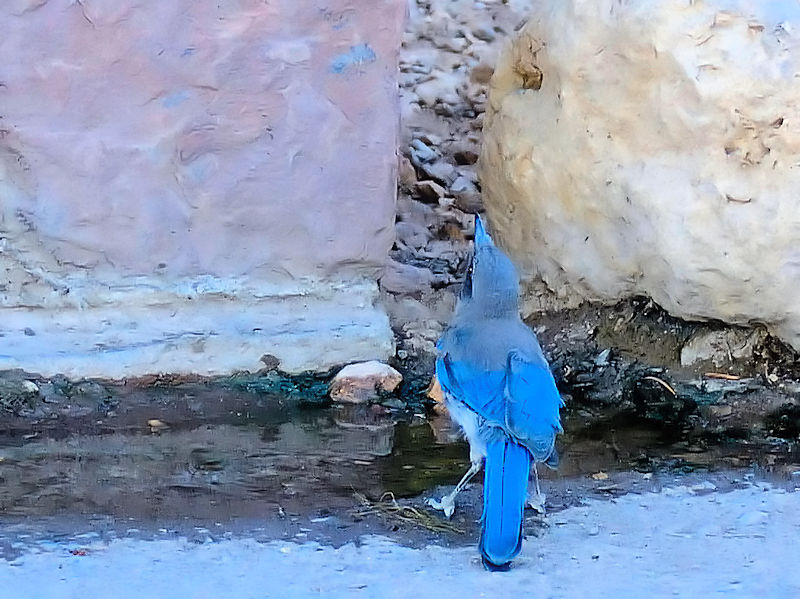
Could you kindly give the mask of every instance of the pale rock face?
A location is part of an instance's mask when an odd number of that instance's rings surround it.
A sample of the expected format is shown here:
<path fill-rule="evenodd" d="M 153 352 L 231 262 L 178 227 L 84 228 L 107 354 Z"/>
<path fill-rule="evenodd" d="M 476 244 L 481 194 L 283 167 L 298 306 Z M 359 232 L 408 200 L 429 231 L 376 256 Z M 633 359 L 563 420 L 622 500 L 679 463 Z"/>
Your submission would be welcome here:
<path fill-rule="evenodd" d="M 714 366 L 718 367 L 736 359 L 745 360 L 752 359 L 755 347 L 764 340 L 764 332 L 761 328 L 752 329 L 728 328 L 723 330 L 699 331 L 693 335 L 681 349 L 680 358 L 682 366 L 689 366 L 699 362 L 710 361 Z"/>
<path fill-rule="evenodd" d="M 800 5 L 795 2 L 753 2 L 739 0 L 674 3 L 664 0 L 642 3 L 563 1 L 534 3 L 530 20 L 502 54 L 491 82 L 481 158 L 482 188 L 491 224 L 501 243 L 514 255 L 529 282 L 539 277 L 566 303 L 582 299 L 610 301 L 636 294 L 649 296 L 672 313 L 690 319 L 719 319 L 732 323 L 762 322 L 796 348 L 800 348 L 800 161 Z"/>
<path fill-rule="evenodd" d="M 258 369 L 261 354 L 275 354 L 285 370 L 325 369 L 337 363 L 390 355 L 393 341 L 385 314 L 375 306 L 378 272 L 393 241 L 397 134 L 396 72 L 405 0 L 380 0 L 376 2 L 268 0 L 207 2 L 142 0 L 111 3 L 94 0 L 13 0 L 0 6 L 0 250 L 0 320 L 4 341 L 0 367 L 83 376 L 126 376 L 157 372 L 222 373 L 237 369 Z"/>
<path fill-rule="evenodd" d="M 402 375 L 395 369 L 389 365 L 378 361 L 370 361 L 347 365 L 336 374 L 330 383 L 329 392 L 332 401 L 347 403 L 361 403 L 378 398 L 380 392 L 393 392 L 402 381 Z"/>

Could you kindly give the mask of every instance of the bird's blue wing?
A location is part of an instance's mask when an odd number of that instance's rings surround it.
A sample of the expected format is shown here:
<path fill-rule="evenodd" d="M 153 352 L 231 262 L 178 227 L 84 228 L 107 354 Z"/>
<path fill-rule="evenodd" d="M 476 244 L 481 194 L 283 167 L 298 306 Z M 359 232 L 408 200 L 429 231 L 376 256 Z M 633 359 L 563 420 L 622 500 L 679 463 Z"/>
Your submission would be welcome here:
<path fill-rule="evenodd" d="M 551 373 L 547 367 L 540 362 L 529 360 L 518 352 L 511 352 L 509 356 L 505 388 L 505 411 L 504 418 L 506 430 L 530 450 L 536 461 L 545 461 L 553 454 L 555 435 L 562 430 L 560 420 L 559 410 L 564 405 Z"/>
<path fill-rule="evenodd" d="M 462 402 L 488 422 L 497 426 L 502 426 L 505 420 L 505 406 L 504 389 L 506 372 L 502 371 L 487 371 L 479 368 L 469 362 L 453 360 L 449 353 L 445 353 L 436 360 L 436 375 L 443 390 L 449 397 Z"/>

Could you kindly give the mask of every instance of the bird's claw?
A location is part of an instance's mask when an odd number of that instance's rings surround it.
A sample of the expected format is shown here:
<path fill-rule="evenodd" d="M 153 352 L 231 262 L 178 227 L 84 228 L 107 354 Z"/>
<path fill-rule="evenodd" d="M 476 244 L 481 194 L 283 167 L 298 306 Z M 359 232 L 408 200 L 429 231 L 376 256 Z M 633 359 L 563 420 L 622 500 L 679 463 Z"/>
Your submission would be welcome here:
<path fill-rule="evenodd" d="M 540 492 L 538 493 L 531 493 L 528 497 L 528 502 L 529 506 L 541 515 L 545 515 L 546 511 L 545 506 L 546 495 Z"/>
<path fill-rule="evenodd" d="M 426 504 L 434 509 L 443 511 L 445 518 L 450 519 L 454 513 L 455 505 L 453 499 L 448 496 L 444 496 L 441 500 L 430 498 L 426 500 Z"/>

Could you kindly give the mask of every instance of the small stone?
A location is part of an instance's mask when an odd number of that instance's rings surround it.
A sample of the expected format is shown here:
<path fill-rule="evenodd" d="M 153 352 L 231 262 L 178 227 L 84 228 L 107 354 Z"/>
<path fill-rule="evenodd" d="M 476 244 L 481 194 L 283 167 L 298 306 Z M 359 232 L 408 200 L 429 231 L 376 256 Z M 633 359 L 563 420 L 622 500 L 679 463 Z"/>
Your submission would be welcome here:
<path fill-rule="evenodd" d="M 488 43 L 494 41 L 496 36 L 495 32 L 491 29 L 487 27 L 476 27 L 472 32 L 475 38 Z"/>
<path fill-rule="evenodd" d="M 40 390 L 36 384 L 29 380 L 22 381 L 22 387 L 25 392 L 33 394 L 38 394 Z"/>
<path fill-rule="evenodd" d="M 260 361 L 264 364 L 263 370 L 269 372 L 278 370 L 280 366 L 280 359 L 275 356 L 271 354 L 265 354 L 260 357 Z"/>
<path fill-rule="evenodd" d="M 465 213 L 472 214 L 483 211 L 483 202 L 480 192 L 475 191 L 473 192 L 459 192 L 455 197 L 454 206 Z"/>
<path fill-rule="evenodd" d="M 329 390 L 330 397 L 333 401 L 347 403 L 363 403 L 378 398 L 380 393 L 389 393 L 395 390 L 402 380 L 402 375 L 396 370 L 387 364 L 377 361 L 368 361 L 348 365 L 338 372 L 330 383 Z"/>
<path fill-rule="evenodd" d="M 469 78 L 472 82 L 484 85 L 488 84 L 494 72 L 494 68 L 490 65 L 485 63 L 480 63 L 473 68 Z"/>
<path fill-rule="evenodd" d="M 464 51 L 468 44 L 468 42 L 465 38 L 453 37 L 438 38 L 434 43 L 436 48 L 449 51 L 458 54 Z"/>
<path fill-rule="evenodd" d="M 409 190 L 413 189 L 417 182 L 416 172 L 410 160 L 405 156 L 400 156 L 398 166 L 398 180 L 402 188 Z"/>
<path fill-rule="evenodd" d="M 411 162 L 418 166 L 423 163 L 432 162 L 438 157 L 435 151 L 422 141 L 418 139 L 414 139 L 411 144 Z"/>
<path fill-rule="evenodd" d="M 717 490 L 717 486 L 713 482 L 709 481 L 703 481 L 703 482 L 690 486 L 690 491 L 694 494 L 698 494 L 703 495 Z"/>
<path fill-rule="evenodd" d="M 397 398 L 388 398 L 388 399 L 381 401 L 381 405 L 388 408 L 398 409 L 402 409 L 406 408 L 406 404 L 401 400 Z"/>
<path fill-rule="evenodd" d="M 418 267 L 408 264 L 401 263 L 394 260 L 389 260 L 386 264 L 379 282 L 382 289 L 390 293 L 402 295 L 419 293 L 431 288 L 434 281 L 434 275 L 429 269 Z"/>
<path fill-rule="evenodd" d="M 471 165 L 476 163 L 478 159 L 478 153 L 473 150 L 469 149 L 462 149 L 454 152 L 453 156 L 457 164 L 462 165 Z"/>
<path fill-rule="evenodd" d="M 421 164 L 419 167 L 427 177 L 443 185 L 448 187 L 453 184 L 457 177 L 455 168 L 452 164 L 442 161 L 438 161 L 429 164 L 427 163 Z"/>
<path fill-rule="evenodd" d="M 456 170 L 458 177 L 464 177 L 474 185 L 478 188 L 479 178 L 477 172 L 474 165 L 463 165 Z"/>
<path fill-rule="evenodd" d="M 82 380 L 72 385 L 69 393 L 70 397 L 80 397 L 99 402 L 106 400 L 112 396 L 111 392 L 103 385 L 94 381 Z"/>
<path fill-rule="evenodd" d="M 708 411 L 711 416 L 719 418 L 723 418 L 731 416 L 733 412 L 732 406 L 728 405 L 713 405 L 708 407 Z"/>
<path fill-rule="evenodd" d="M 398 241 L 408 247 L 416 249 L 420 249 L 425 247 L 431 238 L 431 234 L 428 229 L 418 224 L 411 222 L 402 221 L 395 224 L 396 237 Z"/>
<path fill-rule="evenodd" d="M 438 203 L 439 199 L 445 196 L 446 192 L 445 188 L 433 181 L 425 180 L 416 183 L 413 188 L 415 196 L 421 200 L 428 203 Z"/>
<path fill-rule="evenodd" d="M 147 422 L 148 427 L 150 428 L 150 432 L 154 434 L 159 434 L 165 431 L 170 429 L 169 425 L 159 419 L 149 419 Z"/>
<path fill-rule="evenodd" d="M 415 91 L 421 105 L 436 108 L 435 113 L 452 113 L 450 109 L 445 110 L 441 104 L 455 105 L 459 103 L 460 98 L 455 90 L 455 86 L 447 85 L 442 81 L 435 78 L 415 86 Z"/>
<path fill-rule="evenodd" d="M 477 192 L 477 188 L 474 183 L 467 178 L 461 175 L 458 175 L 453 182 L 450 187 L 450 191 L 454 193 L 471 192 Z"/>
<path fill-rule="evenodd" d="M 400 71 L 404 73 L 413 73 L 426 75 L 430 73 L 433 67 L 429 64 L 424 64 L 417 62 L 408 64 L 410 63 L 401 62 Z"/>
<path fill-rule="evenodd" d="M 413 222 L 426 227 L 431 227 L 438 223 L 439 219 L 432 206 L 408 197 L 401 196 L 397 199 L 397 213 L 400 215 L 403 222 Z"/>
<path fill-rule="evenodd" d="M 429 132 L 419 132 L 415 134 L 415 138 L 430 147 L 435 147 L 439 146 L 442 142 L 442 140 L 439 136 Z"/>
<path fill-rule="evenodd" d="M 594 361 L 594 365 L 599 367 L 608 365 L 610 361 L 611 352 L 611 348 L 607 348 L 601 352 L 597 356 Z"/>

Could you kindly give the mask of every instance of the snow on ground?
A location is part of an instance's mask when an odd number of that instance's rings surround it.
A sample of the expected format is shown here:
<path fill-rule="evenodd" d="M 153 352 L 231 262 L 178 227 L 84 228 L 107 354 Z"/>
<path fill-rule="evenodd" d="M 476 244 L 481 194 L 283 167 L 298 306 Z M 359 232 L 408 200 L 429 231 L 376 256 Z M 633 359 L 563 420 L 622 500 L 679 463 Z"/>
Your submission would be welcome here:
<path fill-rule="evenodd" d="M 5 599 L 87 598 L 176 598 L 351 597 L 420 597 L 453 598 L 518 596 L 564 598 L 756 597 L 760 599 L 800 597 L 800 494 L 762 484 L 721 494 L 703 486 L 669 488 L 658 494 L 630 494 L 611 501 L 595 501 L 548 516 L 550 527 L 539 537 L 529 536 L 511 573 L 486 573 L 473 547 L 447 548 L 434 545 L 414 550 L 382 537 L 371 537 L 337 548 L 280 541 L 261 543 L 246 539 L 193 543 L 186 540 L 121 540 L 85 545 L 69 542 L 38 543 L 12 561 L 0 561 L 0 595 Z"/>

